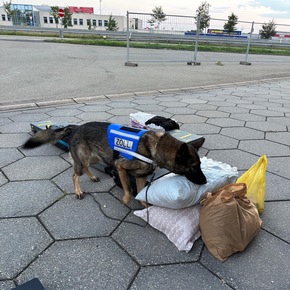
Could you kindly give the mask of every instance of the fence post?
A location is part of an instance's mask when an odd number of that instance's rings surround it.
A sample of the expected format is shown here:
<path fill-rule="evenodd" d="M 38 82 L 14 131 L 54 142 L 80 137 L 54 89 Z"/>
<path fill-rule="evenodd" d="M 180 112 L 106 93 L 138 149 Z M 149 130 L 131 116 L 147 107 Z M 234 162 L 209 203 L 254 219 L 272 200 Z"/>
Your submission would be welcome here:
<path fill-rule="evenodd" d="M 126 47 L 127 51 L 127 59 L 125 63 L 125 66 L 135 66 L 135 67 L 139 65 L 136 63 L 134 63 L 130 62 L 129 57 L 130 41 L 130 25 L 129 16 L 130 14 L 127 10 L 127 42 L 126 40 L 127 44 L 127 49 Z"/>
<path fill-rule="evenodd" d="M 248 39 L 247 51 L 246 52 L 245 61 L 240 61 L 240 64 L 245 65 L 251 65 L 250 61 L 249 63 L 248 60 L 248 56 L 251 43 L 251 40 L 254 29 L 254 22 L 252 22 L 251 30 L 250 35 Z"/>
<path fill-rule="evenodd" d="M 195 46 L 194 57 L 192 62 L 188 63 L 188 65 L 199 65 L 202 63 L 198 62 L 197 61 L 198 44 L 198 42 L 200 33 L 200 29 L 201 15 L 199 15 L 197 19 L 196 34 L 195 42 Z"/>

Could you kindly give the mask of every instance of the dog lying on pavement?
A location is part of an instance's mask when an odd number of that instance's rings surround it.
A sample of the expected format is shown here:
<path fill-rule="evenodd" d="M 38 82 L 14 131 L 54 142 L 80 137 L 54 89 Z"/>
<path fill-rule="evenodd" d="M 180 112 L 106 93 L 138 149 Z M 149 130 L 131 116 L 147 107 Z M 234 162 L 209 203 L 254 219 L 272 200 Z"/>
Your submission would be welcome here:
<path fill-rule="evenodd" d="M 155 165 L 161 168 L 165 168 L 174 173 L 186 176 L 192 182 L 198 184 L 206 184 L 206 178 L 201 169 L 200 164 L 200 159 L 197 150 L 199 149 L 178 140 L 166 132 L 147 131 L 142 134 L 139 141 L 136 152 L 138 156 L 130 159 L 123 157 L 118 157 L 115 161 L 113 155 L 113 150 L 110 146 L 108 138 L 108 130 L 111 124 L 107 122 L 89 122 L 82 125 L 69 125 L 65 127 L 54 129 L 48 128 L 38 132 L 28 140 L 22 147 L 26 149 L 34 148 L 49 143 L 55 143 L 59 140 L 66 137 L 68 138 L 69 148 L 73 161 L 73 167 L 74 171 L 73 180 L 76 197 L 81 199 L 84 195 L 81 189 L 79 177 L 85 172 L 92 181 L 99 181 L 99 178 L 92 173 L 90 169 L 90 165 L 102 161 L 109 165 L 115 166 L 119 176 L 124 191 L 123 202 L 126 205 L 133 197 L 129 179 L 129 175 L 135 176 L 137 189 L 138 192 L 146 185 L 146 177 L 154 171 Z M 140 160 L 139 156 L 143 156 L 145 159 Z M 152 162 L 147 162 L 147 160 L 152 160 Z"/>

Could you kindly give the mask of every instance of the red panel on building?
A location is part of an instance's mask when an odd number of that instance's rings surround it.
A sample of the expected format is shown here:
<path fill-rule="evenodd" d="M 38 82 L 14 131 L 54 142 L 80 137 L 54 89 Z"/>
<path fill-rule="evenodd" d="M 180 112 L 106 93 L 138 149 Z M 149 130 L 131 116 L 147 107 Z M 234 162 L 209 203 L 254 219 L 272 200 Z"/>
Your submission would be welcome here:
<path fill-rule="evenodd" d="M 82 13 L 93 14 L 94 12 L 94 8 L 92 7 L 83 7 L 69 6 L 68 9 L 69 7 L 69 12 L 72 13 Z"/>

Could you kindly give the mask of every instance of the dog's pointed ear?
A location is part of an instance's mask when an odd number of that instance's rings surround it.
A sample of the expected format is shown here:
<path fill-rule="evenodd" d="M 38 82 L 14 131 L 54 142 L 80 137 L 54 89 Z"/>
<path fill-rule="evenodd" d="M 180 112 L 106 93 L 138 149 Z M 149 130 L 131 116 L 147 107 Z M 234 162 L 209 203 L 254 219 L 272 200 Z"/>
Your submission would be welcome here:
<path fill-rule="evenodd" d="M 205 140 L 205 138 L 203 137 L 199 139 L 192 144 L 190 145 L 192 146 L 197 150 L 201 149 L 200 148 L 203 144 Z"/>
<path fill-rule="evenodd" d="M 176 153 L 175 160 L 175 162 L 179 164 L 186 163 L 187 163 L 189 156 L 189 152 L 188 145 L 186 143 L 182 143 L 182 144 L 179 149 Z"/>

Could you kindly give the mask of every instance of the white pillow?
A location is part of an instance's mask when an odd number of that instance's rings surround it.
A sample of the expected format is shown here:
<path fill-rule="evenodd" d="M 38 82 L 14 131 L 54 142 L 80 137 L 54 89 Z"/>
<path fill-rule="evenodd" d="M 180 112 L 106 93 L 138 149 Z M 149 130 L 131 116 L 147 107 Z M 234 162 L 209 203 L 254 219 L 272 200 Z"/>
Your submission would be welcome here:
<path fill-rule="evenodd" d="M 147 221 L 147 210 L 148 210 L 149 219 L 148 221 L 151 226 L 165 234 L 172 243 L 177 247 L 179 251 L 183 251 L 188 252 L 190 251 L 195 241 L 200 237 L 199 224 L 200 205 L 196 205 L 185 209 L 174 210 L 155 206 L 152 206 L 146 209 L 134 211 L 135 215 Z"/>
<path fill-rule="evenodd" d="M 189 207 L 199 203 L 200 201 L 207 192 L 212 192 L 229 183 L 234 183 L 238 176 L 237 168 L 224 163 L 203 157 L 201 160 L 201 168 L 207 179 L 207 183 L 203 185 L 198 185 L 191 182 L 184 176 L 179 175 L 172 173 L 170 173 L 152 182 L 151 185 L 144 188 L 137 194 L 136 199 L 154 205 L 174 209 L 179 209 Z M 148 192 L 146 193 L 148 187 Z"/>

